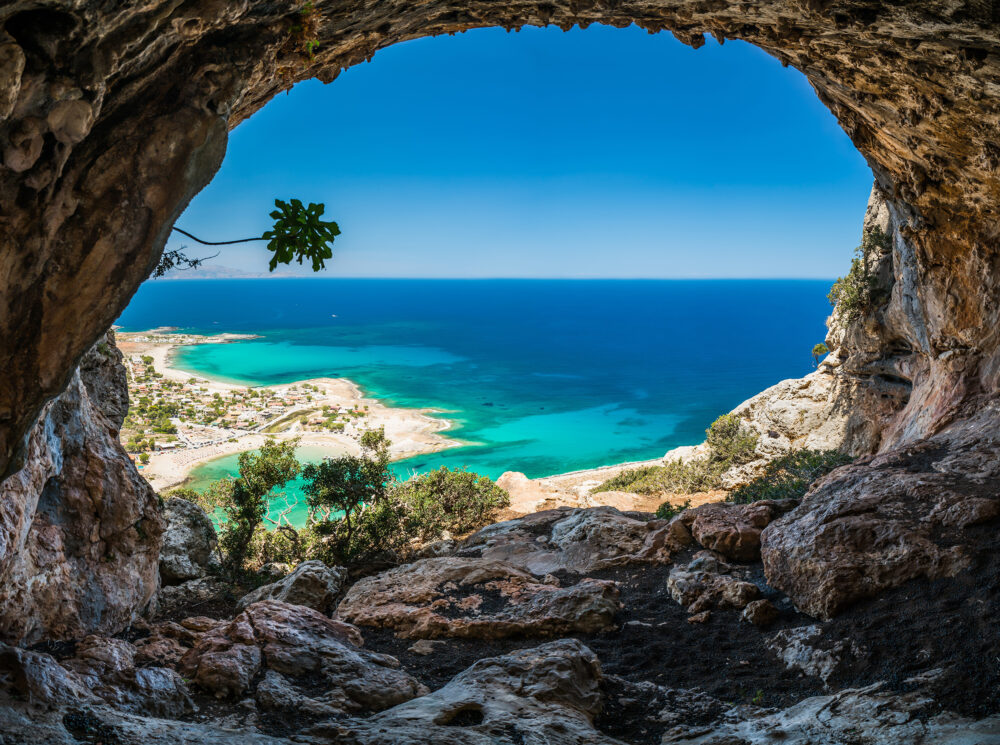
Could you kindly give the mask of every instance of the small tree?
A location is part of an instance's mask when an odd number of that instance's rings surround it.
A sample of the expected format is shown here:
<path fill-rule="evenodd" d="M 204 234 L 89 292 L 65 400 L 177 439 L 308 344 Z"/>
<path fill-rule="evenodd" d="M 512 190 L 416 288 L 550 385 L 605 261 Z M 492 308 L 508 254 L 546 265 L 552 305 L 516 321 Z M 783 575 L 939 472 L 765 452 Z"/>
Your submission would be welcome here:
<path fill-rule="evenodd" d="M 440 537 L 445 530 L 458 535 L 468 533 L 492 522 L 500 510 L 508 506 L 510 502 L 508 493 L 488 478 L 465 470 L 450 470 L 445 466 L 429 473 L 415 476 L 396 488 L 392 493 L 405 510 L 408 534 L 425 541 Z"/>
<path fill-rule="evenodd" d="M 367 552 L 381 550 L 381 540 L 391 516 L 387 499 L 388 487 L 392 479 L 389 463 L 389 442 L 385 437 L 383 429 L 365 431 L 360 438 L 362 454 L 358 456 L 345 456 L 307 465 L 303 470 L 310 525 L 319 537 L 326 537 L 336 560 L 348 562 L 356 559 Z"/>
<path fill-rule="evenodd" d="M 280 442 L 269 438 L 259 451 L 241 453 L 238 460 L 240 477 L 224 479 L 213 484 L 206 499 L 206 504 L 220 506 L 224 511 L 226 520 L 222 527 L 219 542 L 227 567 L 234 573 L 242 572 L 255 530 L 262 524 L 268 508 L 267 497 L 273 489 L 284 485 L 298 475 L 300 466 L 294 455 L 298 440 L 292 440 Z"/>
<path fill-rule="evenodd" d="M 813 362 L 814 366 L 818 366 L 820 359 L 830 351 L 826 344 L 821 342 L 815 345 L 812 350 Z"/>

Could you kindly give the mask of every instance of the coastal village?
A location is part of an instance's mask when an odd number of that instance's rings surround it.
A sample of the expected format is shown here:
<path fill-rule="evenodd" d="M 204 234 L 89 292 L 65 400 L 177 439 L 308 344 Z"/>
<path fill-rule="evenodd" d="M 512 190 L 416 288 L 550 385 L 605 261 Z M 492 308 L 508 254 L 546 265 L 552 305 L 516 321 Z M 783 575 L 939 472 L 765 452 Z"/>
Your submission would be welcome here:
<path fill-rule="evenodd" d="M 449 421 L 429 415 L 432 411 L 389 407 L 365 396 L 353 382 L 340 378 L 323 378 L 273 386 L 246 386 L 209 379 L 170 367 L 170 356 L 179 347 L 198 344 L 235 343 L 257 337 L 236 334 L 202 335 L 180 333 L 168 328 L 138 333 L 117 332 L 118 345 L 124 354 L 131 405 L 120 435 L 123 446 L 156 489 L 164 489 L 182 484 L 196 466 L 214 458 L 259 447 L 268 436 L 283 439 L 298 437 L 302 445 L 328 450 L 331 455 L 358 452 L 361 433 L 382 426 L 393 443 L 392 454 L 395 459 L 435 451 L 458 444 L 437 433 L 449 427 Z"/>

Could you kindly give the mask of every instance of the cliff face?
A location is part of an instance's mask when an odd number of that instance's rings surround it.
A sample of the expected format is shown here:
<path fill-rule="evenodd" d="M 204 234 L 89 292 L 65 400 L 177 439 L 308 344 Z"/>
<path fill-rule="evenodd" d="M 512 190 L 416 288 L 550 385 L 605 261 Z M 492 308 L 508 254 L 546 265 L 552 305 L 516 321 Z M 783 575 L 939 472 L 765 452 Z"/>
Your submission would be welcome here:
<path fill-rule="evenodd" d="M 1000 214 L 1000 108 L 995 86 L 1000 77 L 1000 33 L 992 4 L 935 0 L 918 3 L 886 3 L 869 0 L 698 0 L 563 0 L 516 3 L 477 1 L 302 3 L 286 0 L 197 0 L 181 3 L 153 0 L 126 5 L 64 0 L 12 0 L 0 9 L 0 140 L 3 144 L 0 296 L 18 299 L 0 308 L 0 470 L 9 475 L 43 404 L 63 390 L 78 359 L 111 323 L 158 259 L 171 224 L 193 194 L 211 178 L 224 153 L 227 131 L 298 80 L 316 76 L 327 82 L 390 43 L 484 26 L 637 24 L 651 31 L 669 30 L 692 47 L 704 44 L 704 34 L 749 41 L 803 72 L 872 166 L 892 228 L 893 300 L 877 333 L 869 322 L 844 333 L 851 375 L 881 378 L 899 393 L 912 386 L 907 405 L 880 438 L 881 448 L 930 435 L 1000 390 L 998 218 Z"/>
<path fill-rule="evenodd" d="M 78 638 L 89 633 L 115 633 L 130 622 L 138 611 L 150 602 L 158 583 L 157 568 L 162 527 L 155 494 L 129 460 L 117 438 L 128 404 L 125 371 L 110 333 L 86 354 L 65 391 L 45 407 L 29 438 L 26 465 L 0 486 L 0 641 L 29 644 L 44 638 Z"/>
<path fill-rule="evenodd" d="M 300 3 L 294 0 L 150 0 L 126 4 L 73 0 L 13 0 L 0 7 L 0 298 L 0 453 L 2 536 L 0 570 L 8 603 L 2 628 L 8 638 L 24 640 L 119 624 L 152 594 L 156 524 L 149 492 L 111 441 L 117 415 L 89 416 L 98 407 L 77 364 L 123 308 L 155 264 L 174 220 L 221 163 L 228 130 L 300 79 L 329 80 L 387 45 L 418 37 L 489 26 L 637 24 L 653 32 L 667 29 L 695 48 L 709 35 L 751 42 L 804 73 L 874 170 L 876 185 L 868 219 L 886 224 L 892 249 L 876 259 L 890 302 L 848 326 L 835 323 L 830 339 L 838 351 L 802 393 L 825 402 L 818 431 L 841 431 L 854 452 L 889 452 L 933 435 L 942 447 L 978 447 L 961 432 L 973 415 L 977 433 L 997 429 L 988 403 L 1000 393 L 1000 223 L 1000 18 L 992 4 L 947 0 L 905 4 L 864 0 L 560 0 L 517 3 L 451 0 Z M 855 475 L 861 485 L 869 472 L 860 464 Z M 82 605 L 73 600 L 89 594 L 99 601 Z M 782 412 L 763 406 L 761 420 Z"/>

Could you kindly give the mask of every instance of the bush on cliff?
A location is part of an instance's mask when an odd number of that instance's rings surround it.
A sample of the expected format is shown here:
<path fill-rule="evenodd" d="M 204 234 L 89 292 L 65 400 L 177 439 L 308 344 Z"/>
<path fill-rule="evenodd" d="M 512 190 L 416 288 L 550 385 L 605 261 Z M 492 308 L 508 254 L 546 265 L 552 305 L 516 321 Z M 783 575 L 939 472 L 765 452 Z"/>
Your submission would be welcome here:
<path fill-rule="evenodd" d="M 847 275 L 836 280 L 828 295 L 829 302 L 836 306 L 843 319 L 848 323 L 852 323 L 873 310 L 887 299 L 885 291 L 878 286 L 878 278 L 873 269 L 874 257 L 891 249 L 891 238 L 880 227 L 876 226 L 864 232 L 861 244 L 855 248 L 855 255 L 851 262 L 851 266 Z"/>
<path fill-rule="evenodd" d="M 406 516 L 407 533 L 423 541 L 433 540 L 443 535 L 445 531 L 458 535 L 471 532 L 493 522 L 500 510 L 508 506 L 510 502 L 508 493 L 490 479 L 463 469 L 451 470 L 445 466 L 429 473 L 415 476 L 393 489 L 393 496 L 401 504 Z"/>
<path fill-rule="evenodd" d="M 762 500 L 802 498 L 815 481 L 835 469 L 851 462 L 852 458 L 837 451 L 820 451 L 805 449 L 792 452 L 772 461 L 765 466 L 763 474 L 746 485 L 738 488 L 728 495 L 727 501 L 744 504 Z"/>
<path fill-rule="evenodd" d="M 674 493 L 691 493 L 718 489 L 722 487 L 721 477 L 730 468 L 745 464 L 755 457 L 758 435 L 733 414 L 726 414 L 716 419 L 706 432 L 706 443 L 709 449 L 708 456 L 685 462 L 679 459 L 666 462 L 661 466 L 649 466 L 623 472 L 601 484 L 592 492 L 611 491 L 625 491 L 641 494 Z"/>

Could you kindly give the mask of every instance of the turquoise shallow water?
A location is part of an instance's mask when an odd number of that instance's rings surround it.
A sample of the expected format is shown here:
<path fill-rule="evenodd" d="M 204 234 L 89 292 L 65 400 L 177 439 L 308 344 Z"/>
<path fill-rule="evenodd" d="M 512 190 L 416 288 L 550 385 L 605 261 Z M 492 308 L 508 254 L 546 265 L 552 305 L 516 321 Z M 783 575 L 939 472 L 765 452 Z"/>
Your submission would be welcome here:
<path fill-rule="evenodd" d="M 801 376 L 811 369 L 810 348 L 824 337 L 829 281 L 731 281 L 304 280 L 209 280 L 150 282 L 142 287 L 118 323 L 129 331 L 169 325 L 200 333 L 236 332 L 261 334 L 263 338 L 232 344 L 183 348 L 175 364 L 198 373 L 253 385 L 280 383 L 320 376 L 349 377 L 371 394 L 399 405 L 438 408 L 457 425 L 449 434 L 469 445 L 396 463 L 401 476 L 443 465 L 468 468 L 495 478 L 508 469 L 536 477 L 623 461 L 657 457 L 671 447 L 698 442 L 713 418 L 780 379 Z M 193 476 L 199 485 L 235 469 L 235 456 L 201 467 Z"/>

